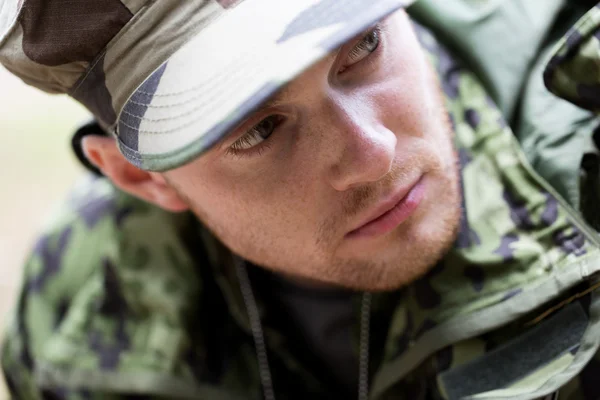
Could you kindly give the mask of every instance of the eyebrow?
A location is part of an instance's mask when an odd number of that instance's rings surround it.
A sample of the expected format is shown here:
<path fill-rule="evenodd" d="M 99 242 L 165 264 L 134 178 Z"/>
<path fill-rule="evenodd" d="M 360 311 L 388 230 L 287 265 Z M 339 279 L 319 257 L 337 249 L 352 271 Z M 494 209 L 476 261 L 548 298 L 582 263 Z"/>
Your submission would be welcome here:
<path fill-rule="evenodd" d="M 287 84 L 280 88 L 272 95 L 265 101 L 262 103 L 248 115 L 248 119 L 249 118 L 256 114 L 260 113 L 267 109 L 274 107 L 282 103 L 284 98 L 289 94 L 290 90 Z"/>

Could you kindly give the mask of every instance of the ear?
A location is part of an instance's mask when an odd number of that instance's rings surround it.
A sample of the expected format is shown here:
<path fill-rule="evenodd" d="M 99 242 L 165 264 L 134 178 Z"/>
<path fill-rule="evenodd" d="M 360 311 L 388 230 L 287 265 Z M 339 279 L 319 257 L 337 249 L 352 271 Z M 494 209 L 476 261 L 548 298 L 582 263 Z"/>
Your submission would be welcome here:
<path fill-rule="evenodd" d="M 85 155 L 88 159 L 94 165 L 119 188 L 126 192 L 169 211 L 176 212 L 188 210 L 189 208 L 173 187 L 169 185 L 160 174 L 145 171 L 138 168 L 125 159 L 118 149 L 115 138 L 95 135 L 88 135 L 82 139 L 82 147 Z"/>

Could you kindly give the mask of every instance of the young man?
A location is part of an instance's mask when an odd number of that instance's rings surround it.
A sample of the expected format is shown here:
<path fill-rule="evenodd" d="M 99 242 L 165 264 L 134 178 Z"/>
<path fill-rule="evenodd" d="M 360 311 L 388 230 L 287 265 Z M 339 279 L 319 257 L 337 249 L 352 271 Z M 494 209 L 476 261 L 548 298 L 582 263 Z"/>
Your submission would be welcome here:
<path fill-rule="evenodd" d="M 3 367 L 10 390 L 17 399 L 146 398 L 250 399 L 463 399 L 600 399 L 598 349 L 600 342 L 600 241 L 593 226 L 599 164 L 592 137 L 597 124 L 593 114 L 550 95 L 542 86 L 542 70 L 550 88 L 592 111 L 600 74 L 589 74 L 598 54 L 594 33 L 600 9 L 592 9 L 561 43 L 547 68 L 547 61 L 559 37 L 593 5 L 586 1 L 421 1 L 404 10 L 412 0 L 277 0 L 150 2 L 133 0 L 75 1 L 4 0 L 0 9 L 0 61 L 24 80 L 43 89 L 69 93 L 92 111 L 102 129 L 81 131 L 74 139 L 85 160 L 103 174 L 80 185 L 40 240 L 25 269 L 22 294 L 3 349 Z M 432 31 L 453 53 L 438 43 Z"/>

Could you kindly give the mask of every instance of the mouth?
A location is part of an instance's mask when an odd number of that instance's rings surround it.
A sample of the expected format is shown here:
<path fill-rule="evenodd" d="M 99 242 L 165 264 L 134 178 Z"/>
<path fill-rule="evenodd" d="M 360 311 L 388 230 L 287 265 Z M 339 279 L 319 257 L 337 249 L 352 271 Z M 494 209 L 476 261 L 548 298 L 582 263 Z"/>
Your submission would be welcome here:
<path fill-rule="evenodd" d="M 424 197 L 425 191 L 425 185 L 423 175 L 409 185 L 400 188 L 392 194 L 379 203 L 357 227 L 346 234 L 347 238 L 373 237 L 383 235 L 393 230 L 411 216 L 418 207 Z"/>

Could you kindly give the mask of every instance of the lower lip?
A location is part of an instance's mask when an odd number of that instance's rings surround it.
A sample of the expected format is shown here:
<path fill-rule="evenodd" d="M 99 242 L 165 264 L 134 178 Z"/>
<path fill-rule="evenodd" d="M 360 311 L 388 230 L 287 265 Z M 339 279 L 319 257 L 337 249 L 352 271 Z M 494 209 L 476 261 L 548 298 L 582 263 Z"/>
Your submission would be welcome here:
<path fill-rule="evenodd" d="M 347 234 L 347 238 L 372 237 L 382 235 L 387 233 L 393 230 L 412 215 L 424 198 L 425 188 L 422 178 L 408 193 L 405 197 L 390 210 L 378 218 L 355 230 Z"/>

